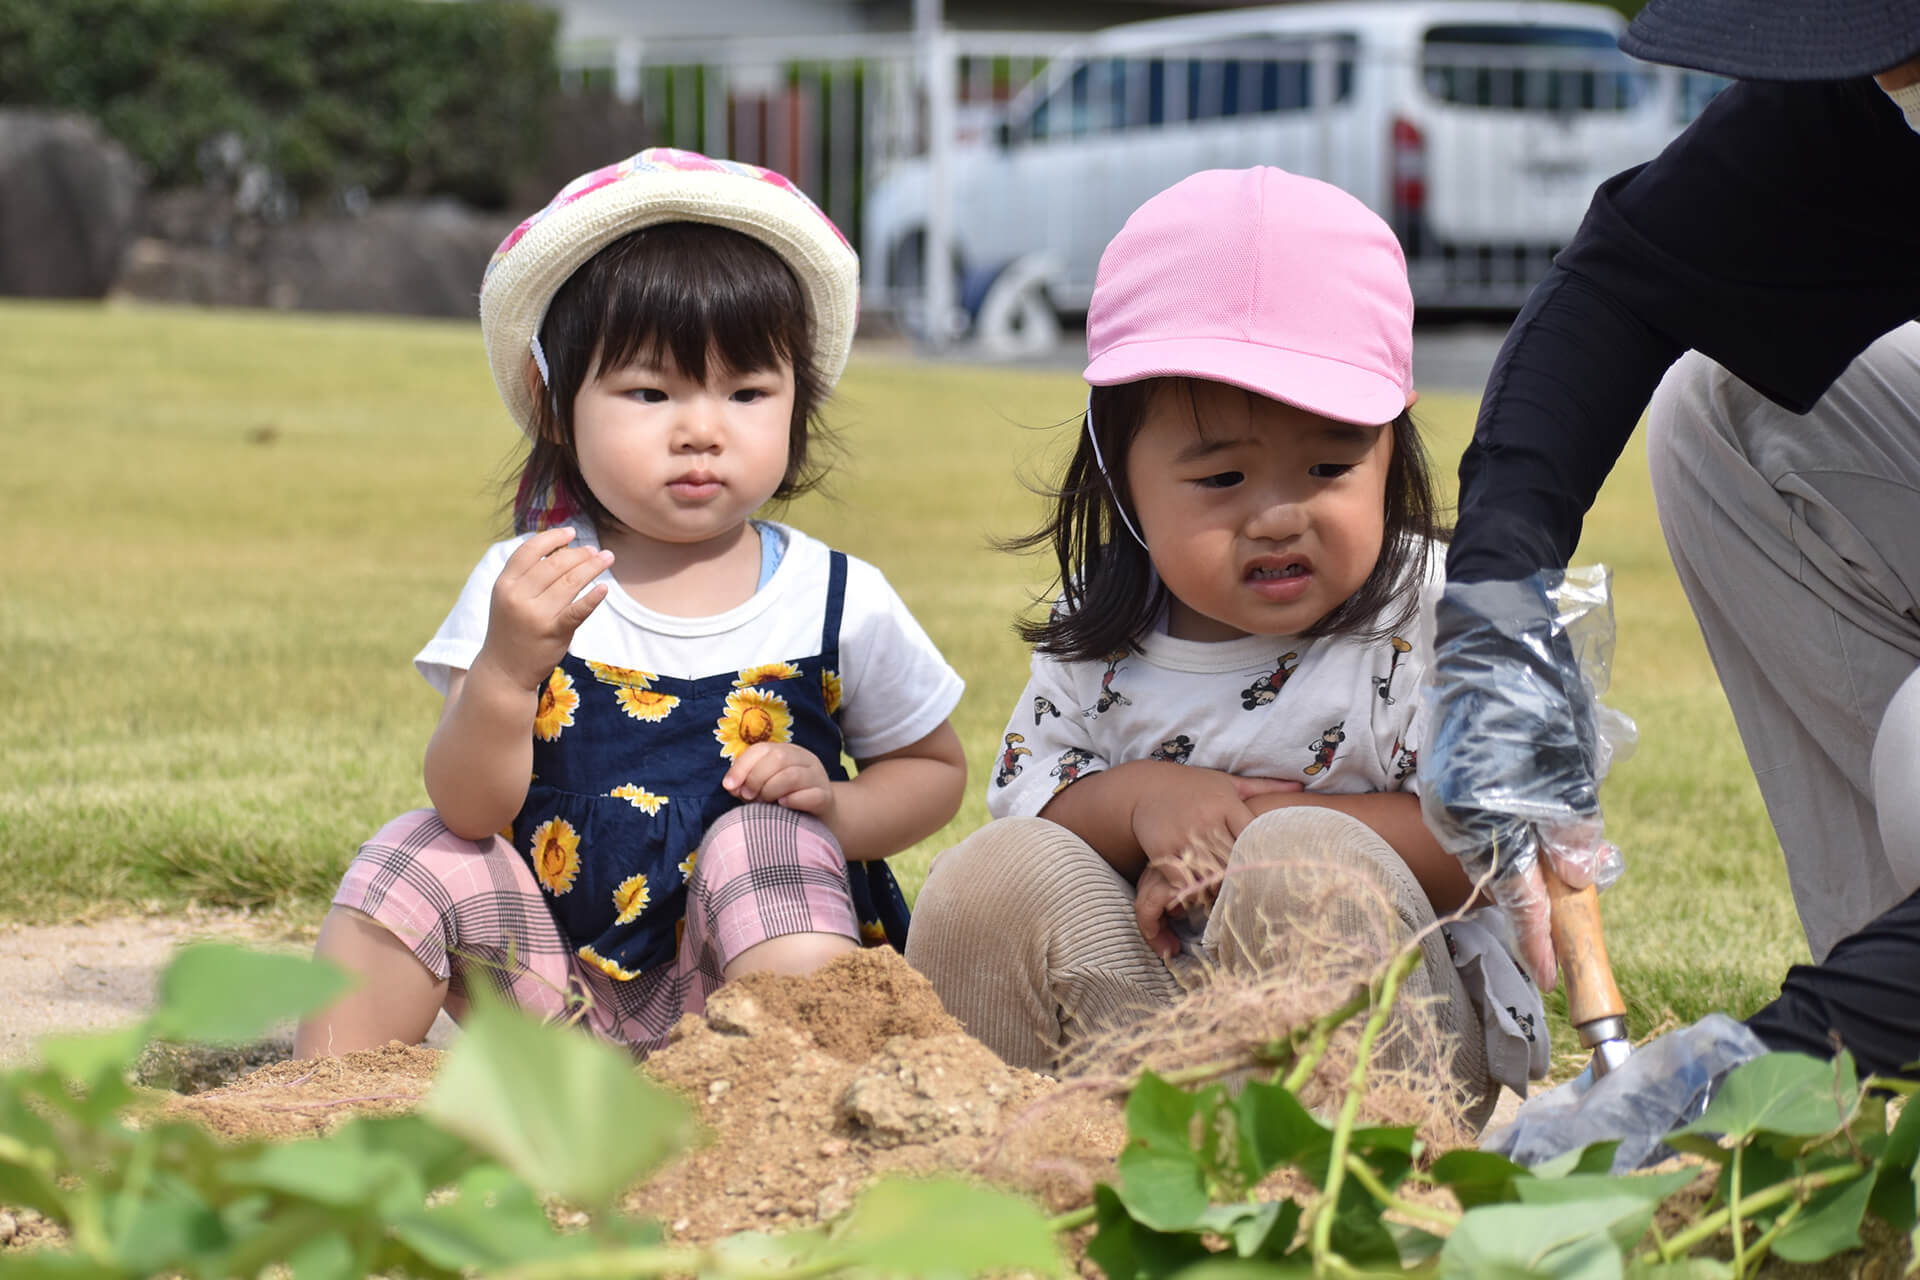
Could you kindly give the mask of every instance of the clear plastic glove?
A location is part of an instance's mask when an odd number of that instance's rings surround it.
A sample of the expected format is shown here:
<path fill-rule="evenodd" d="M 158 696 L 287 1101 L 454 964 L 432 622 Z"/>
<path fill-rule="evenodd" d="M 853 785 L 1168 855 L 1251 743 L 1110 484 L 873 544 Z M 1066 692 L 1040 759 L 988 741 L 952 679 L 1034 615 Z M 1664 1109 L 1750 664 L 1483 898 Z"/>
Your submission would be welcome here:
<path fill-rule="evenodd" d="M 1719 1081 L 1738 1066 L 1767 1051 L 1753 1030 L 1725 1014 L 1715 1013 L 1640 1045 L 1620 1066 L 1596 1080 L 1584 1075 L 1524 1103 L 1512 1122 L 1486 1134 L 1479 1145 L 1529 1167 L 1600 1141 L 1618 1140 L 1611 1172 L 1623 1174 L 1674 1155 L 1663 1141 L 1666 1135 L 1702 1116 Z"/>
<path fill-rule="evenodd" d="M 1573 887 L 1610 884 L 1622 870 L 1618 851 L 1605 840 L 1597 787 L 1613 761 L 1631 749 L 1632 721 L 1596 701 L 1608 681 L 1613 630 L 1608 571 L 1598 567 L 1544 572 L 1524 580 L 1447 584 L 1437 608 L 1434 659 L 1423 691 L 1425 734 L 1420 748 L 1422 815 L 1441 846 L 1459 858 L 1475 880 L 1492 875 L 1492 894 L 1513 920 L 1525 963 L 1543 991 L 1556 979 L 1540 856 L 1545 853 L 1559 877 Z"/>

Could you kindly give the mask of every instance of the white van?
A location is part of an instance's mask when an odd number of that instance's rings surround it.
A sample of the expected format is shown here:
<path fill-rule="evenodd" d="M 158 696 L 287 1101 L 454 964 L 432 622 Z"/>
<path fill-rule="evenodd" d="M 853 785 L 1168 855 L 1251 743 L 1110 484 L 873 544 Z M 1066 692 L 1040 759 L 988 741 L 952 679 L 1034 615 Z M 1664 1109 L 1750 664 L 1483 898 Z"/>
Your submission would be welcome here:
<path fill-rule="evenodd" d="M 1072 47 L 1010 103 L 997 130 L 951 152 L 952 238 L 961 301 L 971 310 L 1009 265 L 1045 263 L 1033 276 L 1056 313 L 1084 312 L 1101 250 L 1135 207 L 1180 178 L 1199 169 L 1270 164 L 1337 183 L 1383 214 L 1403 240 L 1418 302 L 1428 306 L 1516 307 L 1578 225 L 1595 186 L 1608 175 L 1654 155 L 1700 104 L 1685 97 L 1677 74 L 1633 61 L 1615 47 L 1625 20 L 1603 5 L 1533 0 L 1350 0 L 1235 9 L 1113 26 Z M 907 302 L 920 291 L 928 182 L 924 156 L 896 164 L 871 188 L 864 209 L 864 263 L 877 302 Z"/>

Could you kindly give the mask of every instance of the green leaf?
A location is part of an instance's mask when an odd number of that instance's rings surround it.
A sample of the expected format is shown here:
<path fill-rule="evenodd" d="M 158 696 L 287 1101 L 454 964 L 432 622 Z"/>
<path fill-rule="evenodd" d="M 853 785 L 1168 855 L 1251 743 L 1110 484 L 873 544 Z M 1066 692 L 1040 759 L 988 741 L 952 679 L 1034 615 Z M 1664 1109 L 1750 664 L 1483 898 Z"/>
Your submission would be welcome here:
<path fill-rule="evenodd" d="M 1735 1068 L 1720 1085 L 1703 1116 L 1675 1132 L 1683 1134 L 1722 1134 L 1738 1139 L 1762 1133 L 1799 1137 L 1817 1136 L 1834 1130 L 1843 1125 L 1858 1095 L 1859 1088 L 1851 1058 L 1844 1052 L 1831 1062 L 1792 1052 L 1771 1052 Z"/>
<path fill-rule="evenodd" d="M 1920 1209 L 1917 1205 L 1916 1163 L 1920 1161 L 1920 1107 L 1909 1101 L 1904 1107 L 1876 1161 L 1870 1205 L 1874 1213 L 1898 1232 L 1912 1231 L 1920 1222 Z"/>
<path fill-rule="evenodd" d="M 1510 1202 L 1518 1199 L 1515 1182 L 1534 1177 L 1526 1168 L 1497 1153 L 1462 1148 L 1442 1155 L 1433 1164 L 1429 1175 L 1434 1181 L 1451 1188 L 1464 1210 L 1484 1204 Z"/>
<path fill-rule="evenodd" d="M 306 957 L 258 952 L 224 943 L 198 943 L 180 951 L 160 977 L 156 1007 L 150 1019 L 150 1033 L 157 1038 L 206 1043 L 240 1043 L 260 1038 L 278 1022 L 305 1015 L 327 1005 L 347 989 L 348 978 L 333 967 Z"/>
<path fill-rule="evenodd" d="M 1186 1233 L 1162 1233 L 1133 1220 L 1114 1189 L 1103 1183 L 1095 1187 L 1096 1233 L 1087 1244 L 1087 1255 L 1110 1280 L 1162 1280 L 1212 1257 L 1197 1235 Z"/>
<path fill-rule="evenodd" d="M 1299 1205 L 1290 1200 L 1212 1206 L 1195 1225 L 1195 1229 L 1217 1235 L 1229 1241 L 1238 1257 L 1252 1257 L 1264 1253 L 1276 1256 L 1286 1251 L 1296 1232 L 1301 1212 Z"/>
<path fill-rule="evenodd" d="M 1804 1171 L 1795 1161 L 1780 1154 L 1767 1146 L 1746 1146 L 1729 1153 L 1734 1156 L 1720 1171 L 1716 1184 L 1715 1205 L 1726 1205 L 1732 1201 L 1733 1175 L 1737 1163 L 1740 1172 L 1742 1196 L 1751 1196 L 1755 1191 L 1786 1180 Z M 1767 1226 L 1787 1207 L 1782 1203 L 1757 1212 L 1749 1211 L 1745 1214 L 1747 1222 Z"/>
<path fill-rule="evenodd" d="M 1873 1179 L 1864 1176 L 1836 1186 L 1825 1188 L 1814 1196 L 1796 1218 L 1789 1222 L 1774 1241 L 1773 1253 L 1789 1262 L 1808 1263 L 1820 1261 L 1861 1244 L 1859 1228 L 1873 1190 Z"/>
<path fill-rule="evenodd" d="M 908 1180 L 893 1179 L 877 1183 L 861 1195 L 832 1237 L 836 1251 L 846 1251 L 854 1264 L 892 1275 L 965 1275 L 1020 1270 L 1052 1275 L 1062 1271 L 1062 1260 L 1046 1219 L 1033 1204 L 1017 1195 L 955 1177 Z"/>
<path fill-rule="evenodd" d="M 1528 1179 L 1517 1182 L 1515 1188 L 1517 1200 L 1527 1204 L 1554 1204 L 1571 1203 L 1611 1196 L 1626 1196 L 1657 1203 L 1694 1181 L 1702 1171 L 1689 1168 L 1657 1173 L 1617 1175 L 1584 1173 L 1572 1174 L 1556 1179 Z M 1624 1249 L 1638 1239 L 1638 1235 L 1621 1243 Z"/>
<path fill-rule="evenodd" d="M 1315 1274 L 1309 1259 L 1265 1259 L 1251 1260 L 1225 1259 L 1214 1255 L 1175 1273 L 1179 1280 L 1297 1280 Z"/>
<path fill-rule="evenodd" d="M 1400 1266 L 1399 1244 L 1383 1219 L 1383 1206 L 1363 1187 L 1350 1179 L 1343 1186 L 1329 1234 L 1330 1246 L 1353 1266 L 1365 1269 L 1389 1270 Z"/>
<path fill-rule="evenodd" d="M 608 1204 L 634 1180 L 688 1145 L 693 1126 L 686 1102 L 643 1079 L 626 1052 L 574 1028 L 547 1025 L 484 996 L 475 1003 L 461 1038 L 447 1054 L 420 1111 L 443 1127 L 495 1155 L 534 1188 L 592 1210 Z"/>
<path fill-rule="evenodd" d="M 36 1044 L 41 1061 L 67 1079 L 85 1085 L 91 1085 L 109 1075 L 117 1080 L 135 1063 L 148 1038 L 146 1023 L 138 1023 L 105 1033 L 45 1037 Z"/>
<path fill-rule="evenodd" d="M 1651 1219 L 1654 1203 L 1635 1195 L 1604 1195 L 1568 1203 L 1491 1205 L 1467 1211 L 1442 1250 L 1440 1276 L 1462 1280 L 1511 1280 L 1518 1277 L 1577 1277 L 1581 1280 L 1610 1280 L 1623 1274 L 1624 1262 L 1616 1238 L 1630 1230 L 1636 1240 Z"/>
<path fill-rule="evenodd" d="M 1733 1151 L 1708 1134 L 1693 1134 L 1677 1132 L 1666 1136 L 1664 1142 L 1678 1151 L 1696 1156 L 1724 1166 L 1728 1164 Z"/>
<path fill-rule="evenodd" d="M 129 1273 L 118 1266 L 93 1260 L 79 1255 L 47 1249 L 9 1251 L 5 1256 L 3 1272 L 8 1280 L 125 1280 Z"/>
<path fill-rule="evenodd" d="M 1578 1173 L 1551 1180 L 1539 1179 L 1522 1181 L 1515 1186 L 1520 1203 L 1532 1206 L 1579 1205 L 1604 1199 L 1625 1197 L 1641 1201 L 1645 1207 L 1645 1214 L 1623 1214 L 1615 1218 L 1607 1228 L 1615 1244 L 1623 1254 L 1631 1251 L 1646 1233 L 1657 1205 L 1670 1195 L 1694 1181 L 1700 1175 L 1698 1170 L 1682 1169 L 1664 1173 L 1621 1175 Z"/>
<path fill-rule="evenodd" d="M 1233 1103 L 1238 1115 L 1238 1129 L 1243 1150 L 1243 1160 L 1253 1172 L 1248 1182 L 1257 1182 L 1274 1169 L 1293 1160 L 1300 1151 L 1315 1145 L 1326 1147 L 1330 1142 L 1330 1131 L 1308 1112 L 1293 1094 L 1280 1085 L 1255 1081 L 1246 1084 Z"/>
<path fill-rule="evenodd" d="M 357 1117 L 350 1126 L 358 1142 L 369 1152 L 390 1151 L 404 1156 L 428 1187 L 452 1185 L 478 1165 L 498 1168 L 468 1141 L 436 1125 L 421 1114 L 408 1114 Z"/>
<path fill-rule="evenodd" d="M 1696 1257 L 1690 1257 L 1669 1262 L 1635 1262 L 1629 1268 L 1626 1280 L 1729 1280 L 1734 1274 L 1730 1264 L 1720 1259 Z"/>
<path fill-rule="evenodd" d="M 116 1258 L 131 1274 L 159 1275 L 226 1247 L 229 1238 L 220 1217 L 194 1186 L 171 1174 L 160 1175 L 142 1196 L 113 1193 L 104 1198 L 105 1221 L 117 1225 L 112 1231 L 112 1248 Z"/>
<path fill-rule="evenodd" d="M 448 1203 L 389 1218 L 388 1228 L 394 1236 L 431 1264 L 450 1271 L 492 1271 L 510 1265 L 594 1252 L 601 1244 L 595 1235 L 559 1233 L 527 1186 L 498 1165 L 476 1169 L 455 1184 L 455 1198 Z"/>
<path fill-rule="evenodd" d="M 1197 1107 L 1195 1098 L 1148 1071 L 1130 1092 L 1125 1109 L 1130 1140 L 1116 1161 L 1121 1181 L 1120 1194 L 1134 1220 L 1162 1232 L 1190 1229 L 1210 1205 L 1202 1159 L 1194 1149 L 1190 1135 Z"/>
<path fill-rule="evenodd" d="M 367 1150 L 350 1124 L 326 1138 L 269 1146 L 253 1159 L 236 1164 L 225 1173 L 233 1186 L 261 1188 L 294 1198 L 338 1208 L 370 1207 L 387 1198 L 412 1205 L 423 1201 L 428 1188 L 409 1163 L 395 1152 Z"/>
<path fill-rule="evenodd" d="M 344 1236 L 328 1233 L 311 1237 L 289 1252 L 286 1262 L 295 1280 L 354 1280 L 358 1272 L 357 1260 L 353 1249 Z"/>
<path fill-rule="evenodd" d="M 1397 1246 L 1401 1265 L 1408 1268 L 1420 1266 L 1439 1253 L 1446 1243 L 1446 1238 L 1409 1224 L 1389 1221 L 1386 1225 Z"/>
<path fill-rule="evenodd" d="M 1568 1173 L 1610 1174 L 1620 1141 L 1615 1139 L 1593 1143 L 1580 1150 L 1577 1154 L 1572 1168 L 1564 1171 L 1561 1176 Z"/>

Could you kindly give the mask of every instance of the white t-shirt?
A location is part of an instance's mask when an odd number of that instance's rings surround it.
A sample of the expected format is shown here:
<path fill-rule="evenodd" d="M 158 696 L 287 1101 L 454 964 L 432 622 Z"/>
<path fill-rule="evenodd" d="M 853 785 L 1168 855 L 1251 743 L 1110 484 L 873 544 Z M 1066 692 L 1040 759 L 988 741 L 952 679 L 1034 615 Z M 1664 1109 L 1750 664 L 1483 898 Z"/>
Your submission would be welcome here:
<path fill-rule="evenodd" d="M 785 524 L 786 551 L 767 583 L 740 605 L 717 616 L 690 618 L 661 614 L 632 599 L 606 571 L 595 580 L 608 586 L 608 595 L 576 631 L 568 650 L 580 658 L 687 680 L 820 653 L 830 568 L 828 545 Z M 944 722 L 958 702 L 965 683 L 945 660 L 878 569 L 849 555 L 840 639 L 841 725 L 847 753 L 856 760 L 868 759 L 914 743 Z M 418 671 L 444 696 L 453 670 L 469 670 L 485 639 L 493 586 L 507 559 L 530 534 L 489 546 L 436 634 L 413 660 Z M 580 545 L 598 546 L 590 521 L 574 520 Z"/>
<path fill-rule="evenodd" d="M 1308 791 L 1341 794 L 1418 790 L 1416 768 L 1420 729 L 1417 691 L 1431 653 L 1432 617 L 1443 581 L 1442 557 L 1436 549 L 1430 557 L 1419 610 L 1404 629 L 1380 640 L 1250 636 L 1220 643 L 1174 639 L 1161 628 L 1109 662 L 1065 662 L 1036 652 L 1028 685 L 1016 706 L 987 785 L 988 810 L 996 817 L 1035 815 L 1072 780 L 1130 761 L 1158 758 L 1242 775 L 1300 781 Z"/>

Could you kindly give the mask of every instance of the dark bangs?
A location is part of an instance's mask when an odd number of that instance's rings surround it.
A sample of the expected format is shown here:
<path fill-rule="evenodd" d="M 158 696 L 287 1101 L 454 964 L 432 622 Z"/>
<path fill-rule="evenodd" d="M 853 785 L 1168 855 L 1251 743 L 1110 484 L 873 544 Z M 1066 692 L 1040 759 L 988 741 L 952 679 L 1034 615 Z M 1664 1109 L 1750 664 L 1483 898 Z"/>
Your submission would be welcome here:
<path fill-rule="evenodd" d="M 1000 544 L 1004 550 L 1052 550 L 1058 571 L 1046 619 L 1022 618 L 1015 631 L 1038 651 L 1070 661 L 1094 661 L 1136 645 L 1154 623 L 1165 602 L 1165 591 L 1153 571 L 1150 557 L 1123 520 L 1118 502 L 1126 500 L 1126 516 L 1133 519 L 1127 465 L 1131 444 L 1144 424 L 1154 396 L 1170 391 L 1192 392 L 1191 379 L 1164 378 L 1091 389 L 1089 404 L 1099 457 L 1082 419 L 1077 444 L 1058 485 L 1041 490 L 1051 503 L 1049 517 L 1033 532 Z M 1301 635 L 1306 638 L 1335 635 L 1379 639 L 1407 626 L 1419 607 L 1420 589 L 1429 570 L 1428 540 L 1444 539 L 1451 531 L 1442 518 L 1427 456 L 1410 413 L 1403 412 L 1392 422 L 1393 444 L 1386 483 L 1382 553 L 1369 576 L 1352 596 Z"/>
<path fill-rule="evenodd" d="M 548 363 L 549 385 L 535 397 L 535 438 L 518 488 L 523 496 L 555 490 L 604 528 L 618 524 L 587 488 L 580 474 L 574 445 L 573 400 L 598 370 L 620 367 L 637 359 L 658 365 L 668 360 L 688 377 L 705 382 L 710 373 L 739 376 L 791 363 L 795 387 L 787 469 L 773 499 L 786 500 L 817 486 L 825 469 L 816 446 L 827 442 L 817 416 L 826 392 L 816 368 L 806 294 L 794 273 L 773 248 L 743 233 L 706 223 L 672 222 L 639 229 L 608 244 L 572 274 L 551 299 L 539 336 Z"/>

